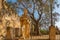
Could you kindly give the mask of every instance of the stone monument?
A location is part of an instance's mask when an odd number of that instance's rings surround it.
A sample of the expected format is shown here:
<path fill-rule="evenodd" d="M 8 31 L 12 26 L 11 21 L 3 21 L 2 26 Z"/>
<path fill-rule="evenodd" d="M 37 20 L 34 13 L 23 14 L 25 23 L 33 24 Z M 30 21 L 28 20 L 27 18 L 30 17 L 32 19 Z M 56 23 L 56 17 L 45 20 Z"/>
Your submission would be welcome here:
<path fill-rule="evenodd" d="M 22 35 L 24 39 L 29 39 L 30 35 L 30 19 L 28 15 L 28 12 L 26 8 L 24 8 L 24 13 L 20 19 L 22 30 Z"/>

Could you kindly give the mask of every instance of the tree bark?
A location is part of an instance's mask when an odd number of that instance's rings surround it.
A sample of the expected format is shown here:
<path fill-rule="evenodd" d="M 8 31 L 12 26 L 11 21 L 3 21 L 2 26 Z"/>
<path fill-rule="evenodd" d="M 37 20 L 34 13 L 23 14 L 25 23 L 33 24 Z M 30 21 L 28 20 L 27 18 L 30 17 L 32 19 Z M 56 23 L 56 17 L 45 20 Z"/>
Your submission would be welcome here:
<path fill-rule="evenodd" d="M 36 22 L 35 29 L 35 35 L 39 35 L 39 29 L 38 22 Z"/>

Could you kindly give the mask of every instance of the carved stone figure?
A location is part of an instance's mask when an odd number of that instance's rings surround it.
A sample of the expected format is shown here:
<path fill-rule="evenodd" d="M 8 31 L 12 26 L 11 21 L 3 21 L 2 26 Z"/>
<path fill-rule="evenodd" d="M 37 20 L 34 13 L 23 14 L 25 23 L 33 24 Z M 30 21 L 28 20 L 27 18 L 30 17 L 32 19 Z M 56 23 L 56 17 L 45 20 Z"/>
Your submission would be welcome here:
<path fill-rule="evenodd" d="M 20 19 L 22 30 L 22 35 L 24 39 L 28 39 L 30 36 L 30 20 L 28 15 L 26 14 L 28 13 L 27 9 L 24 9 L 24 13 Z"/>

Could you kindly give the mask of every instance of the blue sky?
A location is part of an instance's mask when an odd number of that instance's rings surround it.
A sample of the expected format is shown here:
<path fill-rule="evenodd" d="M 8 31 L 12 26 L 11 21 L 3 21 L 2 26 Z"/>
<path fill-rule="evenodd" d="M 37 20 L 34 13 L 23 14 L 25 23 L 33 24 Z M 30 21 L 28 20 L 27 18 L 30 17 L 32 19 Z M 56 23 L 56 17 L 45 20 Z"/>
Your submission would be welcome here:
<path fill-rule="evenodd" d="M 13 3 L 17 1 L 18 0 L 7 0 L 8 2 L 12 2 Z"/>
<path fill-rule="evenodd" d="M 60 14 L 60 5 L 59 8 L 56 7 L 54 11 L 58 12 Z M 59 29 L 60 29 L 60 21 L 56 22 L 56 26 L 58 26 Z M 22 15 L 23 12 L 21 10 L 20 11 L 19 15 Z M 12 2 L 16 2 L 16 0 L 12 0 L 12 1 L 11 0 L 7 0 Z M 58 0 L 58 4 L 60 4 L 60 0 Z M 36 15 L 35 16 L 37 17 L 38 14 Z M 37 13 L 37 12 L 36 12 Z M 60 18 L 60 17 L 59 18 Z M 60 19 L 59 19 L 60 20 Z"/>
<path fill-rule="evenodd" d="M 59 21 L 57 22 L 56 23 L 56 27 L 57 25 L 60 30 L 60 19 L 60 18 L 59 16 Z M 60 5 L 59 8 L 56 7 L 55 11 L 59 13 L 60 15 Z M 58 4 L 60 4 L 60 0 L 58 0 Z"/>

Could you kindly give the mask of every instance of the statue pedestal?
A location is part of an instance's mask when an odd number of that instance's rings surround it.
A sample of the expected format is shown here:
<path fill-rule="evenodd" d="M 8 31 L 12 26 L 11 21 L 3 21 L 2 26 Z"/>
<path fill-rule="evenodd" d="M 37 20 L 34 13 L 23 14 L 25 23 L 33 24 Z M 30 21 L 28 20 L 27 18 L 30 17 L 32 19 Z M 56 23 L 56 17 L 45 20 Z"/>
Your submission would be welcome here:
<path fill-rule="evenodd" d="M 55 26 L 50 26 L 49 29 L 49 40 L 56 40 L 56 30 Z"/>

